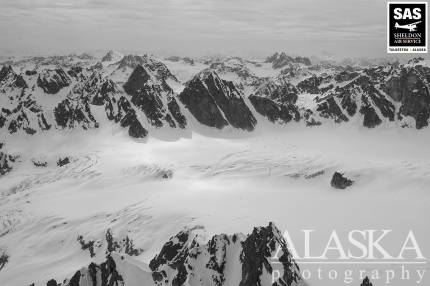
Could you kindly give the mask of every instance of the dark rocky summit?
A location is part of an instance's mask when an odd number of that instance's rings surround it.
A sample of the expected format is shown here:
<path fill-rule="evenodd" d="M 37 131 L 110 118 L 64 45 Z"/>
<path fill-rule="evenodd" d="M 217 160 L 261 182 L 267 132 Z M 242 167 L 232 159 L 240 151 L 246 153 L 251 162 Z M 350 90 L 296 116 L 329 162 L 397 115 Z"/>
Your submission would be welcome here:
<path fill-rule="evenodd" d="M 353 181 L 344 176 L 345 175 L 339 172 L 335 172 L 331 180 L 331 186 L 337 189 L 344 189 L 353 185 Z"/>
<path fill-rule="evenodd" d="M 216 72 L 209 70 L 205 70 L 197 75 L 191 80 L 187 82 L 186 86 L 179 96 L 180 100 L 199 122 L 210 127 L 215 127 L 220 129 L 228 125 L 238 128 L 250 131 L 254 129 L 256 122 L 255 118 L 246 104 L 241 94 L 232 82 L 221 79 Z"/>
<path fill-rule="evenodd" d="M 37 85 L 41 88 L 47 93 L 50 94 L 54 94 L 58 93 L 61 89 L 70 85 L 70 79 L 63 69 L 62 68 L 58 68 L 53 70 L 47 69 L 43 70 L 39 75 L 37 81 Z"/>

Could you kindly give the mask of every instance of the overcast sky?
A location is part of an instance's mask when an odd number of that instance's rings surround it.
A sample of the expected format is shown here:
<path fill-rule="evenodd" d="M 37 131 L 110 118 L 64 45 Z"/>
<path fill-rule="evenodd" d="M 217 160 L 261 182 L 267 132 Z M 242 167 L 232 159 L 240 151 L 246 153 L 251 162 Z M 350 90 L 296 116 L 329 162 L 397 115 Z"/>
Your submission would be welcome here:
<path fill-rule="evenodd" d="M 1 55 L 12 54 L 34 54 L 61 53 L 116 49 L 121 50 L 185 55 L 223 53 L 237 54 L 241 53 L 263 55 L 279 50 L 302 55 L 320 54 L 326 52 L 344 56 L 378 56 L 385 55 L 386 46 L 386 0 L 380 0 L 184 0 L 0 0 L 0 51 Z"/>

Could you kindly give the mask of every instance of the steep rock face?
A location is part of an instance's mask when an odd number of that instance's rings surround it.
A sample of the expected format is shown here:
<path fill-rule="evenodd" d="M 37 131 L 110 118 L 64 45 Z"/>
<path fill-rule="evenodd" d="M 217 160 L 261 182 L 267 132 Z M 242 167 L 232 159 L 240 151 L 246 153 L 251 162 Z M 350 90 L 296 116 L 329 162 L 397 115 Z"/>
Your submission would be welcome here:
<path fill-rule="evenodd" d="M 270 81 L 268 83 L 264 84 L 256 90 L 255 95 L 265 97 L 271 99 L 280 103 L 290 103 L 294 104 L 298 98 L 298 91 L 296 87 L 290 83 L 281 79 L 280 80 Z"/>
<path fill-rule="evenodd" d="M 58 68 L 53 70 L 47 69 L 46 69 L 39 74 L 37 81 L 37 85 L 43 89 L 46 93 L 51 94 L 55 94 L 59 92 L 62 88 L 69 86 L 71 82 L 69 77 L 68 76 L 62 68 Z"/>
<path fill-rule="evenodd" d="M 298 285 L 303 283 L 300 274 L 300 269 L 293 259 L 289 251 L 285 241 L 280 231 L 275 227 L 273 223 L 271 223 L 266 227 L 262 227 L 254 228 L 253 232 L 242 242 L 242 251 L 240 256 L 240 260 L 242 264 L 242 279 L 239 285 L 244 286 L 261 285 L 263 273 L 273 273 L 275 267 L 281 269 L 283 274 L 273 285 Z M 273 257 L 276 252 L 279 265 L 270 263 L 271 258 Z"/>
<path fill-rule="evenodd" d="M 363 126 L 371 128 L 375 127 L 382 123 L 382 117 L 387 121 L 394 121 L 395 117 L 395 106 L 381 91 L 370 75 L 361 75 L 346 84 L 342 86 L 336 86 L 325 93 L 325 97 L 319 100 L 316 110 L 322 117 L 334 119 L 337 123 L 349 121 L 352 117 L 357 116 L 357 112 L 363 116 Z"/>
<path fill-rule="evenodd" d="M 142 138 L 146 137 L 148 132 L 142 125 L 138 119 L 136 113 L 128 99 L 120 93 L 118 86 L 111 79 L 102 77 L 101 73 L 95 72 L 90 77 L 83 87 L 84 92 L 87 96 L 88 101 L 92 104 L 100 106 L 104 105 L 107 118 L 110 120 L 120 124 L 123 128 L 128 128 L 128 132 L 131 137 L 138 138 Z"/>
<path fill-rule="evenodd" d="M 401 106 L 399 112 L 399 116 L 412 116 L 415 120 L 417 130 L 429 125 L 430 111 L 430 95 L 429 91 L 430 69 L 426 67 L 416 66 L 412 68 L 402 69 L 399 74 L 399 75 L 391 77 L 386 84 L 386 92 L 396 101 L 401 102 Z"/>
<path fill-rule="evenodd" d="M 106 110 L 110 113 L 109 117 L 114 118 L 115 121 L 120 123 L 122 127 L 129 127 L 128 133 L 131 137 L 138 138 L 143 138 L 147 136 L 148 132 L 142 125 L 138 119 L 135 112 L 130 103 L 124 96 L 121 96 L 117 104 L 116 114 L 113 108 L 113 103 L 108 103 L 106 106 Z"/>
<path fill-rule="evenodd" d="M 79 127 L 85 130 L 99 127 L 99 125 L 96 121 L 91 112 L 91 110 L 87 100 L 82 96 L 78 94 L 69 94 L 67 98 L 60 102 L 54 109 L 54 114 L 57 125 L 62 128 L 69 128 L 71 129 Z"/>
<path fill-rule="evenodd" d="M 256 111 L 267 118 L 272 122 L 280 121 L 286 123 L 290 122 L 291 120 L 298 121 L 300 120 L 300 114 L 298 108 L 293 104 L 288 103 L 286 104 L 280 104 L 271 99 L 254 95 L 250 95 L 249 99 L 251 103 L 254 107 Z"/>
<path fill-rule="evenodd" d="M 322 93 L 329 88 L 333 87 L 331 86 L 323 88 L 320 87 L 321 84 L 330 79 L 331 78 L 327 77 L 313 75 L 307 78 L 306 78 L 298 83 L 297 88 L 302 92 L 313 94 L 318 94 Z"/>
<path fill-rule="evenodd" d="M 172 90 L 164 80 L 159 80 L 152 76 L 151 72 L 141 65 L 138 65 L 134 70 L 123 87 L 127 94 L 132 95 L 131 102 L 143 111 L 151 124 L 156 127 L 162 127 L 166 123 L 171 127 L 176 127 L 177 125 L 181 128 L 184 128 L 186 124 L 186 119 L 182 114 L 176 101 Z"/>
<path fill-rule="evenodd" d="M 186 86 L 179 96 L 180 100 L 199 122 L 208 126 L 215 127 L 220 129 L 228 125 L 250 131 L 255 128 L 256 120 L 247 106 L 243 98 L 232 82 L 221 80 L 215 71 L 207 70 L 200 73 L 187 83 Z"/>

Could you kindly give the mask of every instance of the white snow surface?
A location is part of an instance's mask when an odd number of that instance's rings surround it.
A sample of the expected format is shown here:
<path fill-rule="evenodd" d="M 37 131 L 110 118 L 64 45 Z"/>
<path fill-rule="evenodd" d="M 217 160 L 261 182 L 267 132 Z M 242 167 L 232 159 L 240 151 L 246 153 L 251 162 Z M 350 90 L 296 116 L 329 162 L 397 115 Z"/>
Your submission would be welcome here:
<path fill-rule="evenodd" d="M 141 255 L 128 259 L 136 268 L 148 270 L 147 265 L 170 237 L 186 227 L 201 227 L 207 239 L 216 234 L 251 233 L 253 226 L 265 226 L 272 220 L 282 232 L 288 229 L 299 251 L 303 251 L 303 236 L 300 229 L 315 229 L 312 247 L 316 255 L 322 252 L 333 229 L 345 237 L 351 229 L 393 229 L 384 246 L 394 253 L 398 252 L 409 230 L 413 230 L 425 256 L 430 257 L 428 218 L 430 214 L 430 170 L 429 131 L 394 128 L 371 130 L 329 125 L 323 127 L 305 128 L 301 125 L 278 126 L 261 124 L 254 133 L 245 132 L 201 134 L 192 132 L 185 137 L 168 141 L 151 137 L 145 140 L 133 140 L 122 131 L 113 132 L 109 128 L 87 131 L 51 132 L 27 136 L 11 136 L 5 146 L 8 152 L 21 155 L 12 172 L 0 178 L 0 248 L 10 256 L 9 261 L 0 272 L 0 285 L 19 286 L 31 284 L 44 285 L 51 277 L 61 282 L 92 261 L 87 252 L 82 250 L 76 240 L 79 234 L 86 239 L 102 239 L 109 227 L 118 238 L 127 235 L 134 240 L 135 246 L 144 250 Z M 330 185 L 331 175 L 338 170 L 356 182 L 353 186 L 343 191 L 333 189 Z M 129 286 L 141 285 L 138 278 L 149 279 L 147 275 L 126 267 Z M 313 277 L 308 281 L 310 285 L 345 285 L 344 280 L 319 280 Z M 34 167 L 31 158 L 48 160 L 48 168 Z M 58 157 L 71 157 L 71 163 L 62 167 L 55 166 Z M 345 268 L 362 269 L 362 265 L 342 266 L 333 265 L 341 273 Z M 387 266 L 370 265 L 363 268 L 384 270 Z M 406 284 L 397 277 L 390 285 L 399 286 Z M 98 253 L 93 260 L 100 263 L 104 258 L 103 253 Z M 317 265 L 301 265 L 316 272 Z M 385 285 L 383 280 L 374 280 L 374 285 Z M 352 285 L 360 285 L 359 278 L 355 276 Z M 171 179 L 162 178 L 165 173 L 173 174 Z M 428 283 L 429 279 L 426 275 L 421 285 Z"/>

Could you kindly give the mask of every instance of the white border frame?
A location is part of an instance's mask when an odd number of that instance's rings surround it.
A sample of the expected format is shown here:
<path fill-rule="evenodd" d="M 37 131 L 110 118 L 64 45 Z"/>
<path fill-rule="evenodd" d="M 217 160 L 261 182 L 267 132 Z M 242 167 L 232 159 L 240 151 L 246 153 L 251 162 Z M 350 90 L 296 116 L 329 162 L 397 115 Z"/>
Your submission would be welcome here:
<path fill-rule="evenodd" d="M 386 15 L 387 21 L 386 20 L 387 27 L 387 39 L 386 37 L 387 45 L 387 53 L 400 54 L 409 54 L 418 53 L 416 54 L 428 53 L 428 28 L 429 30 L 428 21 L 429 16 L 428 13 L 428 2 L 420 2 L 416 1 L 412 2 L 406 1 L 387 1 L 386 13 L 388 14 Z M 425 38 L 426 36 L 426 42 L 424 47 L 419 47 L 421 48 L 425 48 L 425 51 L 413 51 L 412 49 L 416 47 L 394 47 L 396 48 L 407 49 L 407 51 L 390 51 L 389 40 L 389 5 L 391 4 L 424 4 L 425 6 L 425 13 L 426 17 L 425 22 L 426 28 L 426 32 Z"/>

